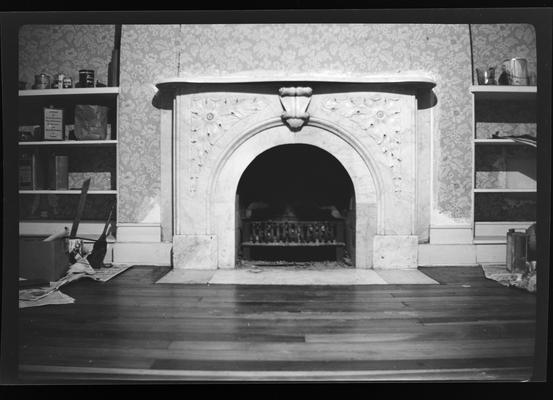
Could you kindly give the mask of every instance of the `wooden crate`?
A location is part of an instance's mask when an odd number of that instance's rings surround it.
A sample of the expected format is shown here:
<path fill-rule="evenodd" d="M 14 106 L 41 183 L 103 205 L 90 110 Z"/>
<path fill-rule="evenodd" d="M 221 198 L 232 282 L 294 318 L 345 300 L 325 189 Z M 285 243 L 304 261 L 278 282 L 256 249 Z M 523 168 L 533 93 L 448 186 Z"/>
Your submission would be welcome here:
<path fill-rule="evenodd" d="M 67 243 L 66 239 L 62 239 L 46 242 L 40 238 L 26 237 L 20 237 L 19 244 L 19 276 L 28 279 L 37 279 L 51 281 L 56 281 L 65 275 L 69 266 L 69 261 L 67 251 Z"/>

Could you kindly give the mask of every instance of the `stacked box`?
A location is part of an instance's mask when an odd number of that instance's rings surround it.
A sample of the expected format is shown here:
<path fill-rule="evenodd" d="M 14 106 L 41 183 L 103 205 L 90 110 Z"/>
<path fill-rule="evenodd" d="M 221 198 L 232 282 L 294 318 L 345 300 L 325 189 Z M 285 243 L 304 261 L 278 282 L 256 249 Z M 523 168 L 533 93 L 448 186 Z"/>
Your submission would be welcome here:
<path fill-rule="evenodd" d="M 52 155 L 50 159 L 49 170 L 49 185 L 50 189 L 55 190 L 67 190 L 69 186 L 68 185 L 68 156 L 62 155 Z"/>
<path fill-rule="evenodd" d="M 67 239 L 61 239 L 45 242 L 41 238 L 25 237 L 20 237 L 19 246 L 19 276 L 23 278 L 30 279 L 46 280 L 52 282 L 57 281 L 67 273 L 69 265 L 67 249 Z"/>
<path fill-rule="evenodd" d="M 81 189 L 83 183 L 86 179 L 91 178 L 89 190 L 111 190 L 111 172 L 69 172 L 69 189 Z"/>

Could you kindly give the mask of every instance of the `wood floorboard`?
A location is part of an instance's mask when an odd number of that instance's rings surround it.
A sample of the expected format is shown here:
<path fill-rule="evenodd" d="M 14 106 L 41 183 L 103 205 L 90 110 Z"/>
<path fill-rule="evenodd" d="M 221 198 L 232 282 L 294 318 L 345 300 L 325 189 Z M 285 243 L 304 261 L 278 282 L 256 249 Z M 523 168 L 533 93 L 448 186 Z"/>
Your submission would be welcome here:
<path fill-rule="evenodd" d="M 377 380 L 434 380 L 438 379 L 525 380 L 531 375 L 535 330 L 535 295 L 502 286 L 485 278 L 480 267 L 427 267 L 420 270 L 441 284 L 437 285 L 302 286 L 200 285 L 156 284 L 170 267 L 135 266 L 106 283 L 84 280 L 69 284 L 61 291 L 75 298 L 75 303 L 22 309 L 19 316 L 19 337 L 20 377 L 23 382 L 98 380 L 168 379 L 187 380 L 233 379 L 320 380 L 344 379 Z"/>

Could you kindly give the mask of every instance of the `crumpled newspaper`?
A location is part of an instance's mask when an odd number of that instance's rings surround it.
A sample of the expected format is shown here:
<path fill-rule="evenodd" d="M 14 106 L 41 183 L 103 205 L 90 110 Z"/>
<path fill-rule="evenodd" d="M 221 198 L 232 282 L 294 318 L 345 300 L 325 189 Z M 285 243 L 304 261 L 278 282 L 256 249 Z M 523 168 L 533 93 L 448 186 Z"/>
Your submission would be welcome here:
<path fill-rule="evenodd" d="M 35 306 L 51 304 L 60 304 L 73 303 L 74 299 L 58 291 L 64 285 L 70 282 L 86 277 L 97 280 L 95 276 L 92 276 L 97 273 L 90 265 L 86 258 L 82 257 L 75 263 L 70 266 L 66 275 L 56 282 L 51 282 L 48 287 L 25 289 L 19 291 L 19 307 L 23 308 L 31 306 Z"/>

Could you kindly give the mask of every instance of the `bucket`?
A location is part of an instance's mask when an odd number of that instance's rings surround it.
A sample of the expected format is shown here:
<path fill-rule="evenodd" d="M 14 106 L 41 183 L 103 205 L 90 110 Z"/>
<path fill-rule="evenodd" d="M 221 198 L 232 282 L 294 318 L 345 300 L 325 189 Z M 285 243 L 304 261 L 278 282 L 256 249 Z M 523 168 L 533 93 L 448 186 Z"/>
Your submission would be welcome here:
<path fill-rule="evenodd" d="M 510 272 L 526 272 L 526 268 L 528 244 L 528 235 L 524 232 L 517 232 L 513 229 L 509 229 L 507 234 L 506 259 L 506 269 Z"/>

